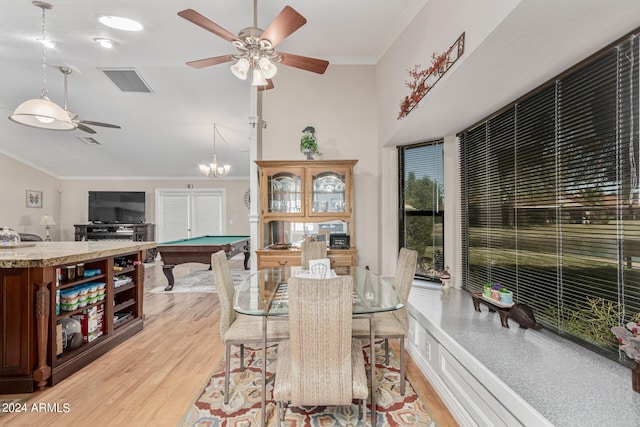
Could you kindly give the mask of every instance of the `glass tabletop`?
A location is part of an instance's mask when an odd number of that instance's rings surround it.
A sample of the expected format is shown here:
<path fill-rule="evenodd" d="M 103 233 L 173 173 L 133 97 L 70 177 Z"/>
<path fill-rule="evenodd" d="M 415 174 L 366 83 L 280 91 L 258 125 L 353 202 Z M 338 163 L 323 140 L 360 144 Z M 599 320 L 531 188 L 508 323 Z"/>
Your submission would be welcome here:
<path fill-rule="evenodd" d="M 236 290 L 234 300 L 234 309 L 239 313 L 258 316 L 288 316 L 288 296 L 287 283 L 290 277 L 297 275 L 304 277 L 310 277 L 311 273 L 298 267 L 279 267 L 277 268 L 266 268 L 253 273 L 242 282 Z M 353 314 L 366 314 L 396 310 L 404 307 L 393 286 L 393 277 L 383 277 L 361 267 L 350 268 L 353 279 Z M 332 271 L 328 276 L 336 273 Z"/>

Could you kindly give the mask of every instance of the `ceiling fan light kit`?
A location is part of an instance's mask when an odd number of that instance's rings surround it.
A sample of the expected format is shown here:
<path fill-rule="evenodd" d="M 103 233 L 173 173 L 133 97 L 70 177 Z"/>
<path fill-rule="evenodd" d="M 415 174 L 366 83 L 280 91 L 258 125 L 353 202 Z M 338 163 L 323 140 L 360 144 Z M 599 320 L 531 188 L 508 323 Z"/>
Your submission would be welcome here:
<path fill-rule="evenodd" d="M 192 9 L 188 9 L 178 12 L 179 16 L 224 39 L 231 43 L 239 53 L 225 55 L 186 62 L 192 68 L 202 68 L 227 62 L 236 61 L 231 67 L 232 73 L 240 79 L 246 80 L 250 70 L 252 73 L 252 85 L 258 86 L 262 89 L 273 89 L 273 83 L 270 79 L 277 73 L 277 63 L 320 74 L 324 73 L 329 65 L 328 61 L 284 53 L 275 52 L 275 48 L 279 43 L 301 27 L 307 23 L 306 19 L 291 7 L 287 5 L 269 26 L 264 31 L 257 27 L 257 0 L 254 0 L 254 19 L 253 26 L 242 29 L 237 36 Z"/>
<path fill-rule="evenodd" d="M 47 98 L 46 77 L 46 47 L 43 41 L 47 41 L 45 29 L 45 11 L 53 7 L 48 3 L 33 0 L 32 4 L 42 10 L 42 36 L 40 40 L 43 40 L 42 51 L 42 90 L 40 98 L 27 100 L 19 105 L 9 119 L 16 123 L 32 127 L 56 130 L 73 130 L 75 127 L 65 110 Z"/>
<path fill-rule="evenodd" d="M 249 61 L 245 58 L 240 58 L 235 64 L 231 66 L 231 70 L 233 74 L 237 77 L 242 80 L 246 80 L 248 72 L 250 65 Z"/>

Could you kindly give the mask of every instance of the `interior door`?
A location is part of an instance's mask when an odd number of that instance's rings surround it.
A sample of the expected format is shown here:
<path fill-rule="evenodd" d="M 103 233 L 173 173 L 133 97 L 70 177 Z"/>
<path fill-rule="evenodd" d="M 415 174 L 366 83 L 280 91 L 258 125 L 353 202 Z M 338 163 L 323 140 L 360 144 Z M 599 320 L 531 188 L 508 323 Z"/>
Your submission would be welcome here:
<path fill-rule="evenodd" d="M 218 194 L 204 193 L 206 194 L 196 193 L 192 195 L 191 205 L 192 207 L 192 221 L 191 236 L 216 235 L 224 235 L 222 228 L 224 223 L 221 220 L 222 216 L 222 198 Z"/>
<path fill-rule="evenodd" d="M 157 213 L 156 230 L 158 234 L 157 241 L 162 242 L 188 238 L 189 237 L 189 194 L 185 192 L 161 192 L 156 199 L 158 202 L 156 211 Z"/>
<path fill-rule="evenodd" d="M 226 195 L 224 189 L 185 190 L 163 189 L 157 189 L 156 194 L 157 205 L 156 214 L 156 229 L 158 233 L 157 242 L 163 242 L 206 235 L 224 235 L 226 220 Z"/>

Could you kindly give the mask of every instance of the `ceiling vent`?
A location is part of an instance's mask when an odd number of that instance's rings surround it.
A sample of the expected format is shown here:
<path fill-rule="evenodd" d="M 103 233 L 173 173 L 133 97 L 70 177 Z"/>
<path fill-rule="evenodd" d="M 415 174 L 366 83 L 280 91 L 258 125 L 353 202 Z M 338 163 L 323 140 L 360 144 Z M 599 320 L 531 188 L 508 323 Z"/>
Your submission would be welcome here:
<path fill-rule="evenodd" d="M 121 91 L 126 92 L 151 93 L 153 92 L 149 86 L 144 81 L 135 69 L 100 69 Z"/>
<path fill-rule="evenodd" d="M 81 141 L 88 145 L 101 145 L 101 143 L 92 137 L 78 137 Z"/>

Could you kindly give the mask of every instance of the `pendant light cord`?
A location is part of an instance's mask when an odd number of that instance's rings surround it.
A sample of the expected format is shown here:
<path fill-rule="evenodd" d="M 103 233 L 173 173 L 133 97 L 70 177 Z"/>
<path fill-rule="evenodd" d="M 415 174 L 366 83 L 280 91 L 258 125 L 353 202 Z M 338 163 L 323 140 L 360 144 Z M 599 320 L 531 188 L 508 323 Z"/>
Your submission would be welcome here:
<path fill-rule="evenodd" d="M 46 40 L 45 25 L 45 7 L 42 7 L 42 41 L 41 39 L 42 45 L 42 88 L 41 97 L 47 97 L 48 94 L 46 86 L 46 48 L 45 44 Z"/>

